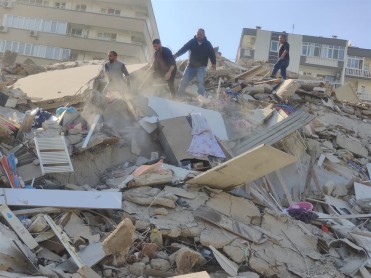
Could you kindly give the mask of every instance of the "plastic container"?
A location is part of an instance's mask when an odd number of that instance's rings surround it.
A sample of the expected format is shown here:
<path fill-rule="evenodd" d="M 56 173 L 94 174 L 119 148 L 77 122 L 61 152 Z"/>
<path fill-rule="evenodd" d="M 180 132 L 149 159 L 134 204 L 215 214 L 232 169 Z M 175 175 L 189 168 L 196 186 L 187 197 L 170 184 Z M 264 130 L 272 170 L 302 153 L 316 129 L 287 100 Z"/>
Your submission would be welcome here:
<path fill-rule="evenodd" d="M 307 202 L 297 202 L 290 205 L 289 209 L 297 209 L 301 208 L 306 210 L 307 211 L 312 211 L 313 209 L 313 205 L 311 203 Z"/>
<path fill-rule="evenodd" d="M 163 246 L 163 241 L 162 234 L 158 229 L 154 228 L 155 229 L 152 229 L 150 236 L 150 241 L 154 243 L 156 243 L 161 249 Z"/>

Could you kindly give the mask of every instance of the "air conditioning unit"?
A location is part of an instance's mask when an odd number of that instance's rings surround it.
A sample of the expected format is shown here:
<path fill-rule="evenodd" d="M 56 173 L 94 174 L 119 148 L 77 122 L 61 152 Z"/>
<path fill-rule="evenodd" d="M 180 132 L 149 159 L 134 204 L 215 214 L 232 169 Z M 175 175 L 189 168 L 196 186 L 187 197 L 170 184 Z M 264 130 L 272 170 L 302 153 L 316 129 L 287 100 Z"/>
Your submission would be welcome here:
<path fill-rule="evenodd" d="M 2 6 L 5 8 L 12 8 L 13 4 L 11 1 L 2 1 Z"/>
<path fill-rule="evenodd" d="M 0 32 L 4 33 L 8 32 L 8 27 L 6 26 L 1 25 L 0 28 Z"/>
<path fill-rule="evenodd" d="M 38 31 L 32 30 L 30 30 L 30 33 L 29 33 L 31 37 L 37 37 L 38 35 Z"/>

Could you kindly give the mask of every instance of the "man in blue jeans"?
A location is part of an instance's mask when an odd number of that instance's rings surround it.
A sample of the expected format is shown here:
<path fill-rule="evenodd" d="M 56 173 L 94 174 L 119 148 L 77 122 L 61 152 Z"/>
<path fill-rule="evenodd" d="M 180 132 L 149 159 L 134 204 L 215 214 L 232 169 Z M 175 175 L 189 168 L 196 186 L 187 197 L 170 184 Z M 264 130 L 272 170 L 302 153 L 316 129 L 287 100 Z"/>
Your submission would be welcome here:
<path fill-rule="evenodd" d="M 289 48 L 290 48 L 289 44 L 286 40 L 286 34 L 281 34 L 279 37 L 280 46 L 279 53 L 279 58 L 275 65 L 274 65 L 271 77 L 275 79 L 277 71 L 280 70 L 281 75 L 283 79 L 286 79 L 286 70 L 289 65 L 290 60 L 289 53 Z"/>
<path fill-rule="evenodd" d="M 199 28 L 195 36 L 189 41 L 178 51 L 174 55 L 175 59 L 180 56 L 189 50 L 189 57 L 187 66 L 183 74 L 183 76 L 180 82 L 179 88 L 177 93 L 177 97 L 184 97 L 184 93 L 186 88 L 192 79 L 196 77 L 197 78 L 198 94 L 204 96 L 205 96 L 205 92 L 204 79 L 209 58 L 212 65 L 212 69 L 216 70 L 216 58 L 214 50 L 212 45 L 206 38 L 204 29 Z"/>

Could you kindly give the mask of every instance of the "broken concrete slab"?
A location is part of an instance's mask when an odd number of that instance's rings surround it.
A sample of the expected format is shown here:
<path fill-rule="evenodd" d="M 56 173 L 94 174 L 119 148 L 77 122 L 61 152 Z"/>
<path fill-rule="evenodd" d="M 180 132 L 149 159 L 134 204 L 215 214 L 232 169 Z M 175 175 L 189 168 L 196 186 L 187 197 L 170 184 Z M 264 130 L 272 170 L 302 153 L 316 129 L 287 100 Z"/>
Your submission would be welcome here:
<path fill-rule="evenodd" d="M 241 185 L 249 183 L 274 171 L 282 168 L 296 161 L 295 157 L 270 146 L 266 145 L 261 145 L 213 168 L 203 173 L 188 181 L 187 183 L 191 185 L 206 185 L 212 188 L 227 190 L 230 190 Z"/>
<path fill-rule="evenodd" d="M 206 263 L 206 261 L 203 257 L 202 254 L 189 248 L 185 247 L 183 247 L 171 255 L 170 255 L 169 259 L 172 264 L 176 263 L 176 267 L 177 273 L 181 274 L 185 274 L 190 273 L 195 266 L 200 266 Z"/>
<path fill-rule="evenodd" d="M 357 95 L 356 91 L 355 91 L 350 83 L 347 83 L 335 89 L 335 95 L 337 100 L 340 101 L 344 101 L 357 104 L 361 102 Z"/>
<path fill-rule="evenodd" d="M 103 242 L 103 246 L 104 250 L 107 255 L 111 254 L 115 254 L 121 252 L 128 252 L 130 248 L 134 241 L 133 239 L 135 228 L 133 224 L 129 218 L 125 218 L 127 219 L 122 220 L 118 226 L 116 228 Z"/>
<path fill-rule="evenodd" d="M 336 138 L 336 142 L 340 147 L 348 150 L 356 155 L 367 158 L 368 156 L 368 151 L 357 139 L 350 136 L 347 136 L 343 134 L 339 134 Z"/>
<path fill-rule="evenodd" d="M 300 86 L 296 81 L 296 80 L 291 79 L 287 79 L 282 82 L 277 90 L 274 94 L 280 99 L 283 100 L 287 100 L 292 96 L 293 96 L 296 91 L 300 88 Z"/>

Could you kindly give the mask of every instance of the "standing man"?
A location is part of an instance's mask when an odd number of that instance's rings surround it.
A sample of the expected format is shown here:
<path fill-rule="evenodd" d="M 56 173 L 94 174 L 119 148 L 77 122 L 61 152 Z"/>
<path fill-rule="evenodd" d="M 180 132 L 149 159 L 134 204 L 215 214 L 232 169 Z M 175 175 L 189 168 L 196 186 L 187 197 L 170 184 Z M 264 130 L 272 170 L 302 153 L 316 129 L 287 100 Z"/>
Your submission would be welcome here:
<path fill-rule="evenodd" d="M 212 45 L 207 39 L 205 35 L 205 30 L 200 28 L 197 32 L 193 39 L 187 42 L 179 51 L 175 53 L 174 57 L 175 59 L 180 56 L 189 50 L 189 58 L 187 66 L 183 74 L 179 87 L 177 94 L 178 97 L 183 97 L 186 88 L 191 80 L 195 77 L 197 78 L 198 94 L 204 96 L 205 94 L 204 79 L 209 58 L 212 64 L 212 69 L 216 70 L 216 58 L 214 50 Z"/>
<path fill-rule="evenodd" d="M 155 78 L 163 78 L 167 81 L 168 87 L 171 93 L 172 98 L 175 98 L 175 90 L 174 81 L 177 70 L 176 63 L 171 50 L 168 48 L 161 45 L 160 39 L 154 39 L 152 44 L 155 51 L 154 56 L 154 61 L 151 67 L 154 71 L 153 76 Z"/>
<path fill-rule="evenodd" d="M 290 60 L 289 53 L 289 44 L 286 40 L 286 33 L 282 33 L 279 37 L 280 46 L 279 53 L 279 58 L 275 65 L 274 65 L 271 77 L 275 79 L 277 71 L 280 69 L 280 72 L 283 79 L 286 79 L 286 70 L 289 65 Z"/>
<path fill-rule="evenodd" d="M 108 60 L 104 65 L 104 72 L 108 79 L 108 83 L 104 91 L 109 90 L 116 90 L 122 92 L 125 85 L 125 83 L 123 75 L 125 75 L 127 84 L 130 90 L 130 86 L 129 73 L 124 63 L 117 60 L 117 56 L 118 56 L 117 52 L 111 50 L 108 54 Z"/>

